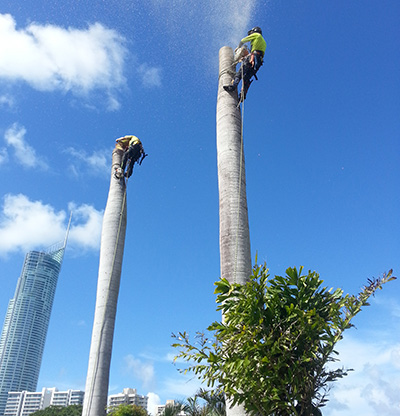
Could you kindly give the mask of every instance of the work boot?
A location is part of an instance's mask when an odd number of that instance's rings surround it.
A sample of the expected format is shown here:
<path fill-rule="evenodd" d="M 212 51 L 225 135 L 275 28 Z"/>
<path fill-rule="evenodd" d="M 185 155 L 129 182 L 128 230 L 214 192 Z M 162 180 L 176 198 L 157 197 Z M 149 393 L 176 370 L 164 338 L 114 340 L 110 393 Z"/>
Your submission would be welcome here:
<path fill-rule="evenodd" d="M 226 85 L 228 86 L 223 86 L 224 89 L 228 92 L 232 92 L 236 90 L 236 87 L 233 85 Z"/>
<path fill-rule="evenodd" d="M 122 168 L 119 167 L 115 169 L 115 173 L 114 173 L 116 178 L 119 179 L 123 177 L 124 176 Z"/>

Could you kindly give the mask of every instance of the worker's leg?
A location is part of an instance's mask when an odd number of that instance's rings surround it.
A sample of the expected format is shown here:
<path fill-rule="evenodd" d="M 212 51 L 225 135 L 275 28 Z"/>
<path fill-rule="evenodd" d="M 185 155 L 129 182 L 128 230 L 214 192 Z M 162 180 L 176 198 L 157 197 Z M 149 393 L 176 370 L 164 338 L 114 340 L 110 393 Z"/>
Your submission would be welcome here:
<path fill-rule="evenodd" d="M 253 67 L 255 72 L 257 72 L 261 66 L 262 64 L 262 59 L 261 55 L 260 55 L 256 53 L 253 54 L 254 58 L 254 65 Z"/>
<path fill-rule="evenodd" d="M 239 100 L 243 102 L 246 97 L 247 93 L 251 83 L 251 79 L 255 73 L 254 69 L 252 67 L 248 66 L 249 67 L 246 67 L 244 72 L 243 75 L 243 81 L 242 79 L 243 86 L 242 90 L 240 94 Z"/>
<path fill-rule="evenodd" d="M 139 160 L 140 156 L 140 148 L 137 144 L 132 151 L 131 156 L 131 160 L 132 158 L 133 163 L 135 163 Z"/>
<path fill-rule="evenodd" d="M 134 164 L 135 162 L 131 159 L 129 159 L 128 167 L 127 168 L 126 177 L 128 178 L 132 175 Z"/>
<path fill-rule="evenodd" d="M 235 89 L 236 89 L 239 83 L 242 78 L 242 65 L 236 73 L 232 84 Z"/>
<path fill-rule="evenodd" d="M 236 90 L 237 87 L 242 77 L 242 66 L 245 64 L 242 64 L 239 69 L 236 73 L 234 78 L 231 84 L 226 86 L 223 86 L 224 89 L 229 92 Z"/>
<path fill-rule="evenodd" d="M 253 76 L 255 73 L 254 69 L 250 66 L 246 66 L 244 69 L 243 78 L 243 87 L 246 93 L 250 85 L 251 81 L 250 81 Z"/>
<path fill-rule="evenodd" d="M 122 170 L 124 171 L 128 161 L 128 156 L 129 150 L 126 150 L 123 155 L 121 166 Z"/>

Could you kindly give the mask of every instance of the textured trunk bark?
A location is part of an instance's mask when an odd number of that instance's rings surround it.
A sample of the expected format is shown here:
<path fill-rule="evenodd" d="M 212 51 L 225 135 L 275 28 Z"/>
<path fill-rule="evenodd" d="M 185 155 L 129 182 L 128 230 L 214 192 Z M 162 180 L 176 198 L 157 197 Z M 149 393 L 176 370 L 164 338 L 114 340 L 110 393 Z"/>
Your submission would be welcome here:
<path fill-rule="evenodd" d="M 245 165 L 241 130 L 241 116 L 240 111 L 237 107 L 237 92 L 229 93 L 223 89 L 223 85 L 228 85 L 232 79 L 233 63 L 233 53 L 231 48 L 223 47 L 220 51 L 220 69 L 217 108 L 217 148 L 218 170 L 219 200 L 221 276 L 231 282 L 243 283 L 248 280 L 251 273 L 251 260 L 246 189 Z"/>
<path fill-rule="evenodd" d="M 233 66 L 233 50 L 228 47 L 222 47 L 219 54 L 219 79 L 217 109 L 217 148 L 218 170 L 219 202 L 220 232 L 220 249 L 221 277 L 226 279 L 230 282 L 244 283 L 248 280 L 251 273 L 251 259 L 249 230 L 244 156 L 241 129 L 241 115 L 237 105 L 238 101 L 236 92 L 228 93 L 223 89 L 223 85 L 228 85 L 232 78 Z M 241 416 L 246 414 L 243 406 L 230 406 L 227 400 L 227 416 Z"/>
<path fill-rule="evenodd" d="M 116 313 L 124 248 L 127 218 L 126 191 L 124 180 L 119 180 L 114 177 L 115 168 L 120 166 L 123 151 L 115 148 L 112 155 L 112 166 L 109 193 L 103 220 L 100 253 L 96 303 L 87 377 L 86 382 L 84 403 L 82 416 L 101 416 L 106 415 L 110 366 Z"/>

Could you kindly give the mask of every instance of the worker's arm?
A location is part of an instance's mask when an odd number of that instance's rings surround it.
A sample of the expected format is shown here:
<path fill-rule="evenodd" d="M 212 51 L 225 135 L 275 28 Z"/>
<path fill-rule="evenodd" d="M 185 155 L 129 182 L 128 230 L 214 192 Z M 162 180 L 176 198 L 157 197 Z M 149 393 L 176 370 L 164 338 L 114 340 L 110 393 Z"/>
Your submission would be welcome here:
<path fill-rule="evenodd" d="M 241 40 L 238 47 L 244 46 L 242 45 L 245 43 L 250 42 L 255 39 L 257 34 L 255 33 L 252 34 L 247 36 Z"/>
<path fill-rule="evenodd" d="M 244 43 L 249 42 L 251 42 L 251 51 L 258 50 L 262 51 L 264 53 L 266 49 L 266 43 L 263 37 L 258 33 L 251 33 L 253 34 L 247 36 L 240 41 L 239 46 L 240 48 Z"/>

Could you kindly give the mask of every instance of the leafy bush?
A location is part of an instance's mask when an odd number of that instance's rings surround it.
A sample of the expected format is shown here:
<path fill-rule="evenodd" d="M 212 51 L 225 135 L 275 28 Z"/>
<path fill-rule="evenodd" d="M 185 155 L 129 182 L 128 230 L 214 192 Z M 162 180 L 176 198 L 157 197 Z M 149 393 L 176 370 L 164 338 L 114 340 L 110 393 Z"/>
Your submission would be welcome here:
<path fill-rule="evenodd" d="M 370 280 L 358 296 L 344 295 L 341 289 L 332 290 L 322 286 L 323 282 L 315 271 L 302 275 L 302 269 L 288 268 L 284 277 L 278 276 L 270 279 L 265 265 L 254 267 L 250 280 L 244 285 L 230 283 L 225 279 L 215 282 L 218 310 L 222 311 L 223 318 L 221 322 L 214 322 L 207 328 L 211 335 L 197 333 L 193 343 L 185 331 L 173 336 L 176 341 L 173 346 L 181 350 L 175 359 L 181 358 L 191 364 L 181 372 L 193 372 L 209 386 L 221 389 L 234 404 L 244 404 L 246 411 L 255 415 L 298 416 L 321 415 L 320 409 L 327 401 L 326 395 L 330 383 L 346 375 L 349 370 L 341 368 L 332 370 L 326 365 L 337 360 L 336 343 L 341 339 L 345 330 L 353 326 L 350 321 L 367 305 L 370 296 L 385 283 L 394 279 L 391 271 L 381 278 Z"/>

